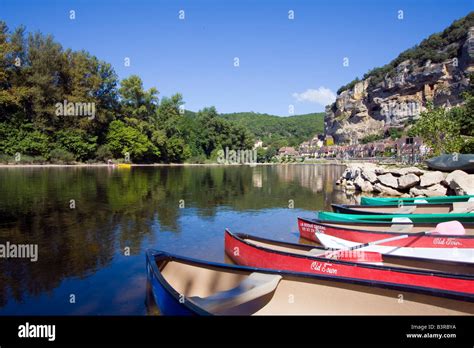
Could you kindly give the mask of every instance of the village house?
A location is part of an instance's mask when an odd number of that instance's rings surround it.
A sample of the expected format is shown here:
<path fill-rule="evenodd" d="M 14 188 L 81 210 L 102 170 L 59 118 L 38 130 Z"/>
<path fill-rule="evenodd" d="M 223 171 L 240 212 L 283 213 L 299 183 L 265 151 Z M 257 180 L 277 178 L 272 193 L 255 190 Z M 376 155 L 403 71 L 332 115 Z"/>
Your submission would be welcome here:
<path fill-rule="evenodd" d="M 259 139 L 257 139 L 254 144 L 253 149 L 262 148 L 263 148 L 263 141 Z"/>
<path fill-rule="evenodd" d="M 295 157 L 299 155 L 298 151 L 296 151 L 294 147 L 283 147 L 279 149 L 278 154 L 280 156 L 286 156 Z"/>
<path fill-rule="evenodd" d="M 299 155 L 303 157 L 317 157 L 318 150 L 324 145 L 323 138 L 324 140 L 324 136 L 316 134 L 313 138 L 300 144 L 298 148 Z"/>

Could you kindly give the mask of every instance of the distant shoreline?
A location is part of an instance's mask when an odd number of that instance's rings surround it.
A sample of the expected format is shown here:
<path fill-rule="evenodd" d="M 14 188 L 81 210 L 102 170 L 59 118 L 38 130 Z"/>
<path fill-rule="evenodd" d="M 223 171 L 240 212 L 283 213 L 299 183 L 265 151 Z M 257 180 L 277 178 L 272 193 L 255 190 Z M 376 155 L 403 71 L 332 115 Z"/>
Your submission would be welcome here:
<path fill-rule="evenodd" d="M 295 163 L 266 163 L 244 164 L 230 164 L 208 163 L 170 163 L 166 164 L 162 163 L 146 164 L 131 164 L 132 167 L 164 167 L 171 166 L 175 167 L 208 166 L 248 166 L 252 167 L 257 166 L 269 166 L 280 165 L 284 166 L 289 165 L 312 165 L 329 164 L 346 165 L 346 163 L 340 163 L 325 161 L 319 162 L 311 162 L 303 163 L 305 162 Z M 111 165 L 99 163 L 90 164 L 80 163 L 78 164 L 0 164 L 0 168 L 61 168 L 65 167 L 67 168 L 82 167 L 80 168 L 91 167 L 118 168 L 117 165 Z"/>

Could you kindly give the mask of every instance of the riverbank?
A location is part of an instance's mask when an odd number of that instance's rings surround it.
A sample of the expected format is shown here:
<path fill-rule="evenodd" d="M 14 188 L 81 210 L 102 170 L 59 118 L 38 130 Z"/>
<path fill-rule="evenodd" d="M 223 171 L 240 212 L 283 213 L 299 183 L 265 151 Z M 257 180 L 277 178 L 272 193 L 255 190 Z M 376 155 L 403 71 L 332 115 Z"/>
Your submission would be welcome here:
<path fill-rule="evenodd" d="M 345 165 L 345 163 L 328 161 L 323 161 L 319 162 L 301 162 L 279 163 L 259 163 L 243 164 L 237 163 L 233 164 L 231 163 L 227 164 L 215 163 L 163 163 L 141 164 L 131 164 L 132 167 L 156 167 L 177 166 L 175 167 L 184 166 L 255 166 L 294 165 L 317 165 L 324 164 L 341 165 Z M 95 163 L 57 164 L 51 164 L 47 163 L 45 164 L 0 164 L 0 168 L 25 168 L 58 167 L 58 168 L 65 167 L 104 167 L 117 168 L 117 165 L 111 165 L 103 163 Z"/>
<path fill-rule="evenodd" d="M 371 163 L 350 163 L 342 175 L 335 183 L 345 191 L 360 191 L 366 193 L 372 193 L 387 196 L 412 197 L 425 197 L 455 195 L 470 195 L 474 194 L 474 174 L 468 174 L 460 170 L 456 170 L 450 173 L 438 171 L 433 171 L 412 166 L 388 166 L 378 165 Z"/>

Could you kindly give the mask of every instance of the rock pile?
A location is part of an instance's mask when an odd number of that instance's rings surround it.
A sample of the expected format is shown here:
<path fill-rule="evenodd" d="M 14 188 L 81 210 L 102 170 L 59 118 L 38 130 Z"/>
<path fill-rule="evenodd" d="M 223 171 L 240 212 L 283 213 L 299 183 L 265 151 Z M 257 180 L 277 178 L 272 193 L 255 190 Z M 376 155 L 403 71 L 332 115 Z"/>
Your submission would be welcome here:
<path fill-rule="evenodd" d="M 448 174 L 438 171 L 427 171 L 416 167 L 398 168 L 393 168 L 378 166 L 371 163 L 360 163 L 356 164 L 350 164 L 336 184 L 347 190 L 367 192 L 390 196 L 415 197 L 421 196 L 425 197 L 451 195 L 463 195 L 474 194 L 474 174 L 470 175 L 460 170 L 454 171 Z"/>

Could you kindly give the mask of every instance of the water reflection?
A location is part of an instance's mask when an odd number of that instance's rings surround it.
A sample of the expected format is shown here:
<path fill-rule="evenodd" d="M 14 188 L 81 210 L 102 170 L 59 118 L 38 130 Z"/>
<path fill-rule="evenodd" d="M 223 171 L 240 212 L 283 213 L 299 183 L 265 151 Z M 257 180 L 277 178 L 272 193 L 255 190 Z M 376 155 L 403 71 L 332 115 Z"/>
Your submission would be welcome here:
<path fill-rule="evenodd" d="M 143 300 L 144 286 L 144 250 L 150 246 L 224 262 L 222 243 L 223 229 L 229 227 L 250 233 L 297 238 L 294 230 L 289 234 L 295 223 L 296 216 L 322 208 L 329 209 L 332 202 L 346 202 L 352 198 L 334 189 L 334 181 L 343 171 L 343 167 L 331 165 L 279 165 L 281 166 L 233 167 L 202 166 L 196 167 L 145 167 L 122 170 L 106 168 L 8 168 L 0 170 L 0 243 L 38 243 L 39 259 L 36 263 L 19 259 L 0 259 L 0 314 L 144 314 Z M 78 303 L 69 306 L 68 300 L 71 293 L 78 293 Z M 294 210 L 288 209 L 290 199 L 294 204 Z M 126 255 L 125 250 L 130 250 L 130 256 Z"/>

